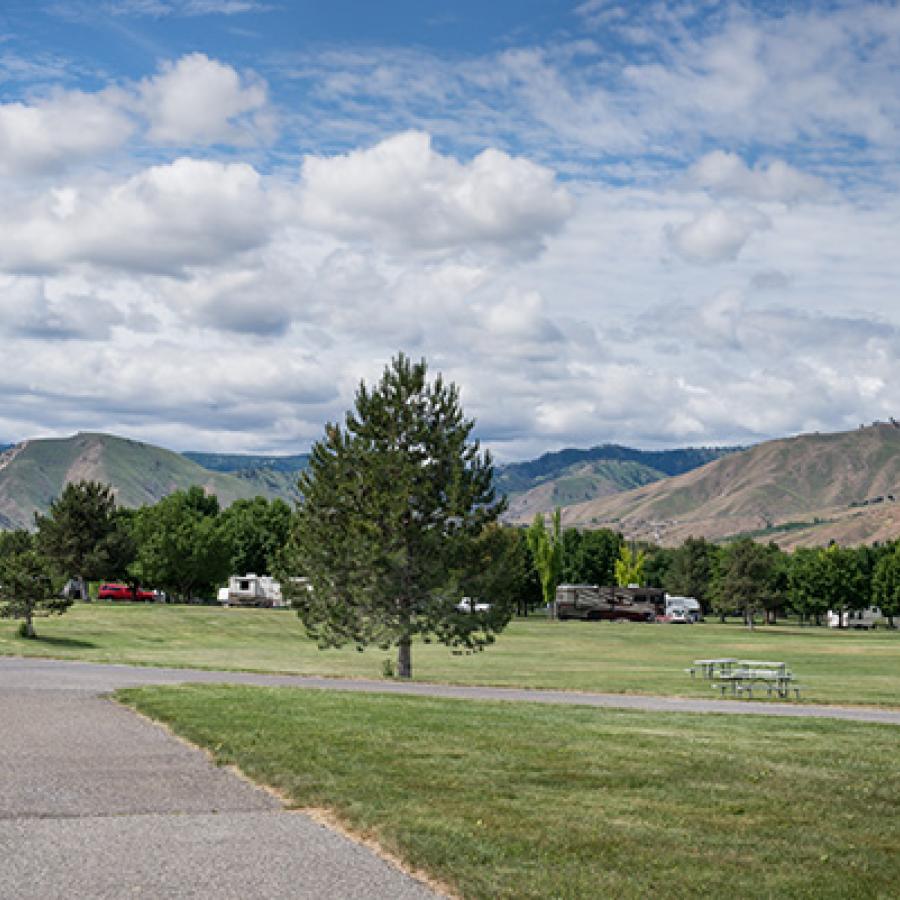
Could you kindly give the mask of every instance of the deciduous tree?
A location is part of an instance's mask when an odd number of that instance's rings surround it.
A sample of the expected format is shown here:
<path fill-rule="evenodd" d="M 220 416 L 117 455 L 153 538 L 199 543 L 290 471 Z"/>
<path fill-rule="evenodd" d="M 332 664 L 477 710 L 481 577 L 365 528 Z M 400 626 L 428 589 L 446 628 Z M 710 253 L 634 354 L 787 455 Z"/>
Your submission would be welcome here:
<path fill-rule="evenodd" d="M 562 576 L 563 568 L 563 543 L 561 529 L 561 509 L 557 507 L 552 517 L 550 531 L 546 527 L 543 514 L 537 513 L 527 533 L 527 537 L 535 567 L 541 582 L 544 603 L 548 605 L 554 603 L 556 590 Z"/>

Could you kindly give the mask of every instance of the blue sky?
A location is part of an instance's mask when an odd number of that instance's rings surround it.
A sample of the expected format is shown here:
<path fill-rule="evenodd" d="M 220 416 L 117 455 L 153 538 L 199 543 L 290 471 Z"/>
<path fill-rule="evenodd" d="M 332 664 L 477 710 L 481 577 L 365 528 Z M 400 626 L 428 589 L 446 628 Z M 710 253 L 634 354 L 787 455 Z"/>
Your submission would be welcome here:
<path fill-rule="evenodd" d="M 900 11 L 896 3 L 544 2 L 255 2 L 251 0 L 11 0 L 0 11 L 0 327 L 11 364 L 1 374 L 0 441 L 102 429 L 174 447 L 287 452 L 303 450 L 349 405 L 360 378 L 373 379 L 397 349 L 421 356 L 458 383 L 483 440 L 503 459 L 524 458 L 552 448 L 612 441 L 648 447 L 747 442 L 810 430 L 836 430 L 892 415 L 900 369 L 898 147 L 900 143 Z"/>

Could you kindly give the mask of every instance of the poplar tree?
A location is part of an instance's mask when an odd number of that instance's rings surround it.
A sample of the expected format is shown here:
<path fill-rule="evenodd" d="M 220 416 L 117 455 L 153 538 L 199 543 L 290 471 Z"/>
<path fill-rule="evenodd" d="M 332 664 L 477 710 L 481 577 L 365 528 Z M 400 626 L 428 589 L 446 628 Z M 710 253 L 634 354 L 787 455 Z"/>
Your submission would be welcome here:
<path fill-rule="evenodd" d="M 527 533 L 527 539 L 541 584 L 544 602 L 548 607 L 555 603 L 556 589 L 561 580 L 563 572 L 563 540 L 561 528 L 561 510 L 558 506 L 551 517 L 551 530 L 547 530 L 543 514 L 537 513 Z"/>
<path fill-rule="evenodd" d="M 485 566 L 492 564 L 476 541 L 487 524 L 496 521 L 506 504 L 494 498 L 492 458 L 470 437 L 475 422 L 464 417 L 457 388 L 439 376 L 429 383 L 425 360 L 415 363 L 401 353 L 386 367 L 380 381 L 372 389 L 361 383 L 344 425 L 328 424 L 324 438 L 313 446 L 308 467 L 298 479 L 302 498 L 295 514 L 292 538 L 293 573 L 309 577 L 311 590 L 300 590 L 293 603 L 309 634 L 324 648 L 353 643 L 361 650 L 370 645 L 398 648 L 398 676 L 409 679 L 412 673 L 411 646 L 415 636 L 470 650 L 483 649 L 510 620 L 510 604 L 493 602 L 487 612 L 459 612 L 455 604 L 483 579 Z"/>

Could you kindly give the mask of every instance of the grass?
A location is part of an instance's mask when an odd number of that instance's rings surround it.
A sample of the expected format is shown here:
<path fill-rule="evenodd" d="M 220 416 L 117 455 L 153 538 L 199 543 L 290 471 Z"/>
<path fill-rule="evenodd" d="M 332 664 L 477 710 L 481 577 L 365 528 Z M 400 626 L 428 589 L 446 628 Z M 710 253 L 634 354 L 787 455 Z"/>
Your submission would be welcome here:
<path fill-rule="evenodd" d="M 682 897 L 686 896 L 836 898 L 896 896 L 900 875 L 899 762 L 896 727 L 821 720 L 650 713 L 292 690 L 211 686 L 122 690 L 118 696 L 144 713 L 168 723 L 178 734 L 209 749 L 219 764 L 235 764 L 255 781 L 274 787 L 296 807 L 328 808 L 346 825 L 470 898 Z"/>
<path fill-rule="evenodd" d="M 487 652 L 471 655 L 454 655 L 444 646 L 417 644 L 412 655 L 416 680 L 568 690 L 714 697 L 708 682 L 688 677 L 683 670 L 693 659 L 722 656 L 787 661 L 803 686 L 803 700 L 818 703 L 900 706 L 900 633 L 880 631 L 871 633 L 790 626 L 758 627 L 752 632 L 736 624 L 707 623 L 691 626 L 557 622 L 537 617 L 514 621 Z M 37 620 L 38 640 L 19 639 L 15 621 L 0 620 L 0 655 L 40 656 L 129 664 L 305 674 L 344 677 L 382 678 L 382 662 L 394 654 L 371 649 L 362 654 L 351 648 L 321 651 L 306 638 L 297 617 L 288 610 L 249 610 L 136 604 L 124 605 L 76 604 L 64 617 Z"/>

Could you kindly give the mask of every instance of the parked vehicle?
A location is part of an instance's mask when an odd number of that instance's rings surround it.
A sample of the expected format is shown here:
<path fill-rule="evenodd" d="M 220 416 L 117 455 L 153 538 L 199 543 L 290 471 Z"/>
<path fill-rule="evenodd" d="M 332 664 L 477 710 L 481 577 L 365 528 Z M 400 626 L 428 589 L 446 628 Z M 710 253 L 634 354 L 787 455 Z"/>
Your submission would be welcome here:
<path fill-rule="evenodd" d="M 156 600 L 158 595 L 153 591 L 140 588 L 134 588 L 122 583 L 101 583 L 98 590 L 98 598 L 101 600 L 114 600 L 133 601 L 152 602 Z"/>
<path fill-rule="evenodd" d="M 270 576 L 259 576 L 253 573 L 249 573 L 244 576 L 233 576 L 229 578 L 228 586 L 218 590 L 218 602 L 225 606 L 278 607 L 288 606 L 282 595 L 281 584 Z"/>
<path fill-rule="evenodd" d="M 577 584 L 562 584 L 556 590 L 555 613 L 557 619 L 616 620 L 647 622 L 655 621 L 658 609 L 664 606 L 665 592 L 660 589 L 633 587 L 619 587 Z"/>
<path fill-rule="evenodd" d="M 471 598 L 467 597 L 463 597 L 461 601 L 456 606 L 457 611 L 465 613 L 480 612 L 487 612 L 491 610 L 491 605 L 485 602 L 475 601 Z"/>
<path fill-rule="evenodd" d="M 848 610 L 840 614 L 836 611 L 829 610 L 827 614 L 827 623 L 830 628 L 837 628 L 874 629 L 886 622 L 885 617 L 879 607 L 871 606 L 860 610 Z"/>
<path fill-rule="evenodd" d="M 684 623 L 692 623 L 698 621 L 702 618 L 702 611 L 701 604 L 696 598 L 666 594 L 665 603 L 665 612 L 664 621 Z"/>

